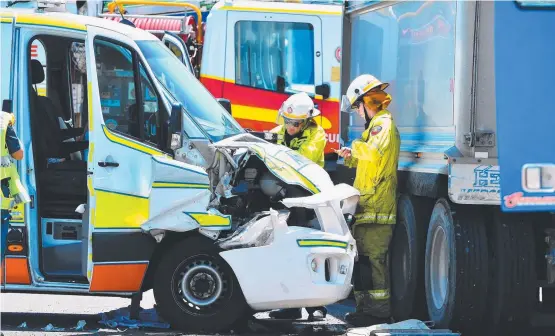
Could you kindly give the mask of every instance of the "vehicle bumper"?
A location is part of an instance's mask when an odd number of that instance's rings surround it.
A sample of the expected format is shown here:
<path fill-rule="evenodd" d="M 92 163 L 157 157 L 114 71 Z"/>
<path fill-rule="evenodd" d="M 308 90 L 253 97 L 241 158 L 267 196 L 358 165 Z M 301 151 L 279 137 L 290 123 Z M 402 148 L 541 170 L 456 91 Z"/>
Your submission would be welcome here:
<path fill-rule="evenodd" d="M 313 307 L 331 304 L 346 298 L 352 289 L 351 281 L 356 250 L 355 241 L 350 234 L 344 235 L 330 234 L 318 230 L 296 227 L 290 227 L 287 231 L 276 235 L 272 244 L 266 246 L 236 249 L 219 253 L 234 271 L 247 302 L 252 309 L 261 311 L 282 308 L 290 308 Z M 316 266 L 313 270 L 313 261 Z"/>

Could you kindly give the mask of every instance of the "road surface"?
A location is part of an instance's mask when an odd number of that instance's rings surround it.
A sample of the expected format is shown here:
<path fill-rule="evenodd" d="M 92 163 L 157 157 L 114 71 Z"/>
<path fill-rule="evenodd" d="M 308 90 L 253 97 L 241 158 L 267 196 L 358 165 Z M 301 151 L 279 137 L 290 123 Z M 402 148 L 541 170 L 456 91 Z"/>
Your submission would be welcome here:
<path fill-rule="evenodd" d="M 145 329 L 111 328 L 99 323 L 102 313 L 114 314 L 112 312 L 129 307 L 130 299 L 102 297 L 57 295 L 23 294 L 1 294 L 0 296 L 1 306 L 1 329 L 5 336 L 17 336 L 46 335 L 50 336 L 89 335 L 109 336 L 114 335 L 191 335 L 164 329 Z M 343 335 L 352 336 L 365 335 L 349 328 L 342 319 L 345 313 L 354 310 L 354 301 L 346 300 L 328 307 L 328 315 L 324 321 L 306 322 L 307 313 L 303 309 L 304 319 L 293 322 L 289 321 L 275 321 L 269 320 L 266 313 L 256 314 L 256 322 L 250 322 L 246 330 L 237 330 L 232 333 L 222 334 L 218 336 L 240 336 L 309 335 L 328 336 Z M 540 336 L 555 336 L 555 318 L 551 315 L 540 315 L 534 319 L 536 327 L 530 330 L 529 335 Z M 141 307 L 146 310 L 152 309 L 154 305 L 154 299 L 151 291 L 144 294 Z M 85 331 L 79 332 L 74 329 L 80 321 L 86 322 Z M 50 323 L 52 327 L 64 329 L 59 331 L 48 331 L 44 330 Z M 26 327 L 20 327 L 24 322 Z"/>
<path fill-rule="evenodd" d="M 100 314 L 109 312 L 128 307 L 130 303 L 129 299 L 118 298 L 83 296 L 24 294 L 2 294 L 0 295 L 1 305 L 1 329 L 5 336 L 60 335 L 186 335 L 178 332 L 172 332 L 167 329 L 149 329 L 145 331 L 124 328 L 112 329 L 100 323 Z M 354 303 L 348 300 L 346 302 L 328 307 L 329 311 L 325 320 L 311 323 L 301 320 L 292 324 L 287 321 L 275 321 L 267 320 L 267 314 L 257 314 L 256 317 L 261 321 L 256 323 L 249 323 L 249 332 L 241 332 L 240 335 L 281 335 L 302 334 L 315 331 L 320 335 L 344 335 L 348 326 L 341 320 L 346 312 L 353 310 Z M 153 309 L 154 301 L 151 290 L 144 294 L 141 307 L 145 309 Z M 85 331 L 81 332 L 74 330 L 79 321 L 86 321 Z M 50 324 L 56 328 L 63 328 L 63 331 L 50 331 L 42 330 Z M 27 323 L 25 328 L 17 328 L 23 323 Z M 235 331 L 232 335 L 237 336 L 240 331 Z M 306 311 L 302 311 L 306 316 Z"/>

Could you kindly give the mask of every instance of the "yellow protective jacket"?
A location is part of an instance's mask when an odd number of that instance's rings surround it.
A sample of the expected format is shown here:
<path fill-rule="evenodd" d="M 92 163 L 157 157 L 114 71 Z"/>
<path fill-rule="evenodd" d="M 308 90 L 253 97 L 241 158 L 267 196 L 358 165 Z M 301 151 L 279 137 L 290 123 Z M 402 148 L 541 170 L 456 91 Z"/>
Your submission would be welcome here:
<path fill-rule="evenodd" d="M 300 154 L 316 163 L 322 167 L 324 167 L 324 152 L 327 142 L 324 129 L 313 121 L 310 121 L 309 125 L 302 131 L 302 134 L 298 137 L 293 138 L 289 144 L 285 144 L 285 135 L 286 129 L 284 125 L 278 126 L 271 130 L 272 133 L 277 133 L 277 144 L 283 145 L 296 151 Z"/>
<path fill-rule="evenodd" d="M 13 114 L 0 111 L 0 155 L 1 159 L 0 170 L 0 180 L 9 179 L 8 186 L 10 193 L 10 197 L 6 197 L 0 192 L 1 201 L 0 206 L 1 210 L 9 210 L 14 206 L 21 203 L 28 203 L 30 200 L 29 196 L 21 183 L 20 178 L 18 174 L 16 165 L 12 161 L 7 147 L 6 138 L 7 130 L 9 125 L 13 125 L 15 121 Z"/>
<path fill-rule="evenodd" d="M 400 136 L 390 112 L 384 109 L 376 114 L 372 119 L 368 127 L 363 133 L 361 139 L 354 140 L 351 147 L 351 157 L 345 161 L 347 166 L 356 167 L 356 175 L 354 183 L 354 187 L 360 191 L 361 195 L 355 225 L 367 223 L 386 224 L 396 224 L 396 207 L 397 171 L 400 148 Z"/>

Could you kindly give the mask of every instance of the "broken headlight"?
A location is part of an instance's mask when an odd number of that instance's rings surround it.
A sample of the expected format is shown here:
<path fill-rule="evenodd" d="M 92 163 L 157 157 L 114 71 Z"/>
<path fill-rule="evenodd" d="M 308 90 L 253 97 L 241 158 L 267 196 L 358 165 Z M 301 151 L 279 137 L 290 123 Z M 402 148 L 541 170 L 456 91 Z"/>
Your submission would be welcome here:
<path fill-rule="evenodd" d="M 274 221 L 286 221 L 289 214 L 288 212 L 278 212 L 274 210 L 270 210 L 258 214 L 248 222 L 239 228 L 231 235 L 217 241 L 219 246 L 224 249 L 255 247 L 265 246 L 271 244 L 274 238 Z"/>

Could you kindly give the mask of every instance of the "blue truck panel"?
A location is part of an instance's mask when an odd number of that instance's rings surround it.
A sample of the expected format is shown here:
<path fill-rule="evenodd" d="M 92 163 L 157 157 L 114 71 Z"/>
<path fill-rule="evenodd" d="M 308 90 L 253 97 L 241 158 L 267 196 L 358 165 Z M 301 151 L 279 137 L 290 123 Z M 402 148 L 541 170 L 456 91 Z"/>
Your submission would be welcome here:
<path fill-rule="evenodd" d="M 495 1 L 495 43 L 495 91 L 497 122 L 497 134 L 501 180 L 502 211 L 510 212 L 555 211 L 555 191 L 552 187 L 555 176 L 553 168 L 555 164 L 555 43 L 552 36 L 555 31 L 555 10 L 539 7 L 523 7 L 515 1 Z M 536 169 L 524 170 L 529 165 Z"/>

